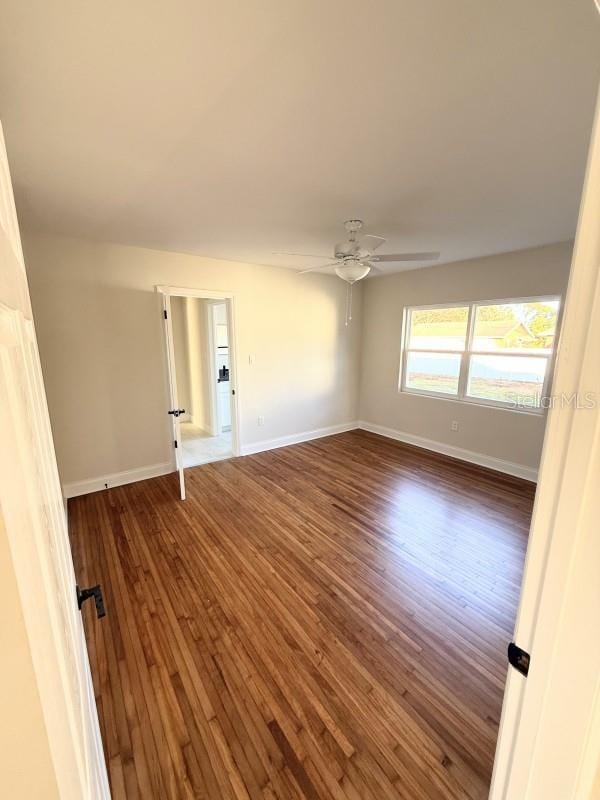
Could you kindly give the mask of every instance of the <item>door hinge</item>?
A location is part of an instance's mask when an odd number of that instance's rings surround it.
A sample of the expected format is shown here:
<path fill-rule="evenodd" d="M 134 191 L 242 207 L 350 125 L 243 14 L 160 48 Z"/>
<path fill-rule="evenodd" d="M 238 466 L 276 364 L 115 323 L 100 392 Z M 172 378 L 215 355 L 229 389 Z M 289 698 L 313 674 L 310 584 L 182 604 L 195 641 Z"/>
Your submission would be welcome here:
<path fill-rule="evenodd" d="M 530 663 L 530 654 L 519 647 L 512 641 L 508 646 L 508 660 L 511 666 L 512 666 L 518 671 L 526 677 L 528 674 Z"/>
<path fill-rule="evenodd" d="M 177 440 L 174 440 L 174 447 L 177 448 L 178 448 L 178 444 Z"/>
<path fill-rule="evenodd" d="M 164 319 L 166 320 L 168 317 L 167 310 L 165 310 L 167 309 L 163 310 Z"/>

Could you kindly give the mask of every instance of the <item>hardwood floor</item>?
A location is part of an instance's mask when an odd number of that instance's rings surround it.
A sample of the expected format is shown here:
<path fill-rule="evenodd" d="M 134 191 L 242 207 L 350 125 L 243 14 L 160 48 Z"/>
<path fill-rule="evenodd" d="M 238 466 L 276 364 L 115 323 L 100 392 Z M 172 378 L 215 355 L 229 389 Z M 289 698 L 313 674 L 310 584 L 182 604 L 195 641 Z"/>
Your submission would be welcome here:
<path fill-rule="evenodd" d="M 358 430 L 333 437 L 187 470 L 188 501 L 178 501 L 175 476 L 166 476 L 70 500 L 69 519 L 79 584 L 102 583 L 108 616 L 96 621 L 92 608 L 83 609 L 104 745 L 114 800 L 185 798 L 337 798 L 407 798 L 487 798 L 506 671 L 506 646 L 512 635 L 535 486 Z"/>

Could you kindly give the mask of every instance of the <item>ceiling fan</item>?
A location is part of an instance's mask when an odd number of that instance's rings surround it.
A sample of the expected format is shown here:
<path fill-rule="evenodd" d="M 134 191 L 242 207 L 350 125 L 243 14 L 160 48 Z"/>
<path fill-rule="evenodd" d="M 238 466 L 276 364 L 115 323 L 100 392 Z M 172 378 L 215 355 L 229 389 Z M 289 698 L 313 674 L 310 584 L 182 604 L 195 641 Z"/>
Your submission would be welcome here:
<path fill-rule="evenodd" d="M 326 262 L 318 266 L 303 270 L 298 274 L 303 274 L 333 269 L 336 275 L 348 283 L 348 290 L 346 312 L 346 326 L 351 319 L 352 285 L 356 282 L 362 280 L 372 271 L 379 272 L 383 271 L 375 264 L 383 262 L 392 263 L 419 261 L 429 261 L 438 260 L 440 252 L 422 252 L 391 254 L 375 254 L 376 250 L 385 243 L 386 238 L 369 234 L 358 236 L 364 224 L 362 220 L 352 219 L 343 223 L 349 237 L 345 241 L 335 244 L 333 252 L 333 259 L 329 258 Z M 290 252 L 278 252 L 274 255 L 281 255 L 312 258 L 328 258 L 327 256 Z"/>
<path fill-rule="evenodd" d="M 335 244 L 332 258 L 327 256 L 292 252 L 279 252 L 274 255 L 329 259 L 325 263 L 301 271 L 300 274 L 333 269 L 336 275 L 351 284 L 363 279 L 372 271 L 382 272 L 375 264 L 385 262 L 390 263 L 438 260 L 440 252 L 423 252 L 392 254 L 375 254 L 376 250 L 387 241 L 384 237 L 367 234 L 358 236 L 363 226 L 363 221 L 355 219 L 345 221 L 344 226 L 348 234 L 348 240 Z"/>

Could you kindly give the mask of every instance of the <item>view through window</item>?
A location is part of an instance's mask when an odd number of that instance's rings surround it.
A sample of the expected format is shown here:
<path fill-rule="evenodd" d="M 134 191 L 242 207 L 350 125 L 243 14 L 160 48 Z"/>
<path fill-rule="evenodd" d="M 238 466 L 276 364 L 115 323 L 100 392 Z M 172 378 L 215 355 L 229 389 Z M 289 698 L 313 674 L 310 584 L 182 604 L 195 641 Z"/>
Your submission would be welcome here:
<path fill-rule="evenodd" d="M 401 390 L 519 409 L 540 409 L 550 373 L 560 302 L 558 297 L 535 299 L 523 299 L 489 303 L 477 303 L 445 306 L 409 308 L 406 312 L 400 386 Z"/>

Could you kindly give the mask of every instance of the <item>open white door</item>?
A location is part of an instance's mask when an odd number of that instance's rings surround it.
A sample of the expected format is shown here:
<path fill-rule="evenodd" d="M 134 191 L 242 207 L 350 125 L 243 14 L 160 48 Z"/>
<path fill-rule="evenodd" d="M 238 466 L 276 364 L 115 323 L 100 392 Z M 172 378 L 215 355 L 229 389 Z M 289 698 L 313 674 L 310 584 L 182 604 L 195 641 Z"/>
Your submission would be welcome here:
<path fill-rule="evenodd" d="M 515 643 L 532 657 L 527 677 L 510 667 L 506 688 L 490 800 L 589 800 L 600 797 L 600 117 L 599 105 L 592 138 L 553 387 L 554 404 L 549 413 L 520 606 L 515 631 Z"/>
<path fill-rule="evenodd" d="M 176 468 L 179 474 L 180 494 L 182 501 L 186 498 L 183 457 L 179 417 L 186 409 L 179 409 L 177 385 L 175 356 L 173 336 L 170 297 L 169 293 L 163 292 L 162 295 L 165 339 L 165 346 L 167 359 L 169 390 L 170 407 L 167 411 L 172 421 L 172 431 Z"/>
<path fill-rule="evenodd" d="M 162 297 L 162 314 L 164 318 L 164 335 L 170 402 L 169 412 L 173 419 L 173 441 L 175 448 L 175 463 L 180 476 L 181 496 L 185 500 L 184 465 L 180 434 L 179 415 L 185 411 L 179 408 L 177 386 L 175 348 L 171 298 L 188 298 L 214 302 L 226 309 L 227 338 L 227 362 L 222 366 L 228 366 L 229 380 L 223 381 L 223 387 L 227 393 L 227 416 L 231 431 L 231 455 L 236 456 L 240 455 L 240 412 L 237 391 L 237 343 L 235 321 L 235 293 L 198 288 L 158 285 L 154 288 Z M 220 433 L 217 423 L 217 388 L 218 366 L 217 360 L 214 356 L 217 338 L 212 321 L 212 315 L 208 313 L 205 320 L 207 343 L 207 359 L 210 375 L 210 431 L 214 437 Z"/>
<path fill-rule="evenodd" d="M 0 128 L 0 439 L 0 516 L 8 538 L 33 660 L 33 663 L 61 800 L 97 800 L 110 797 L 82 621 L 77 601 L 75 578 L 48 413 L 3 136 Z"/>

